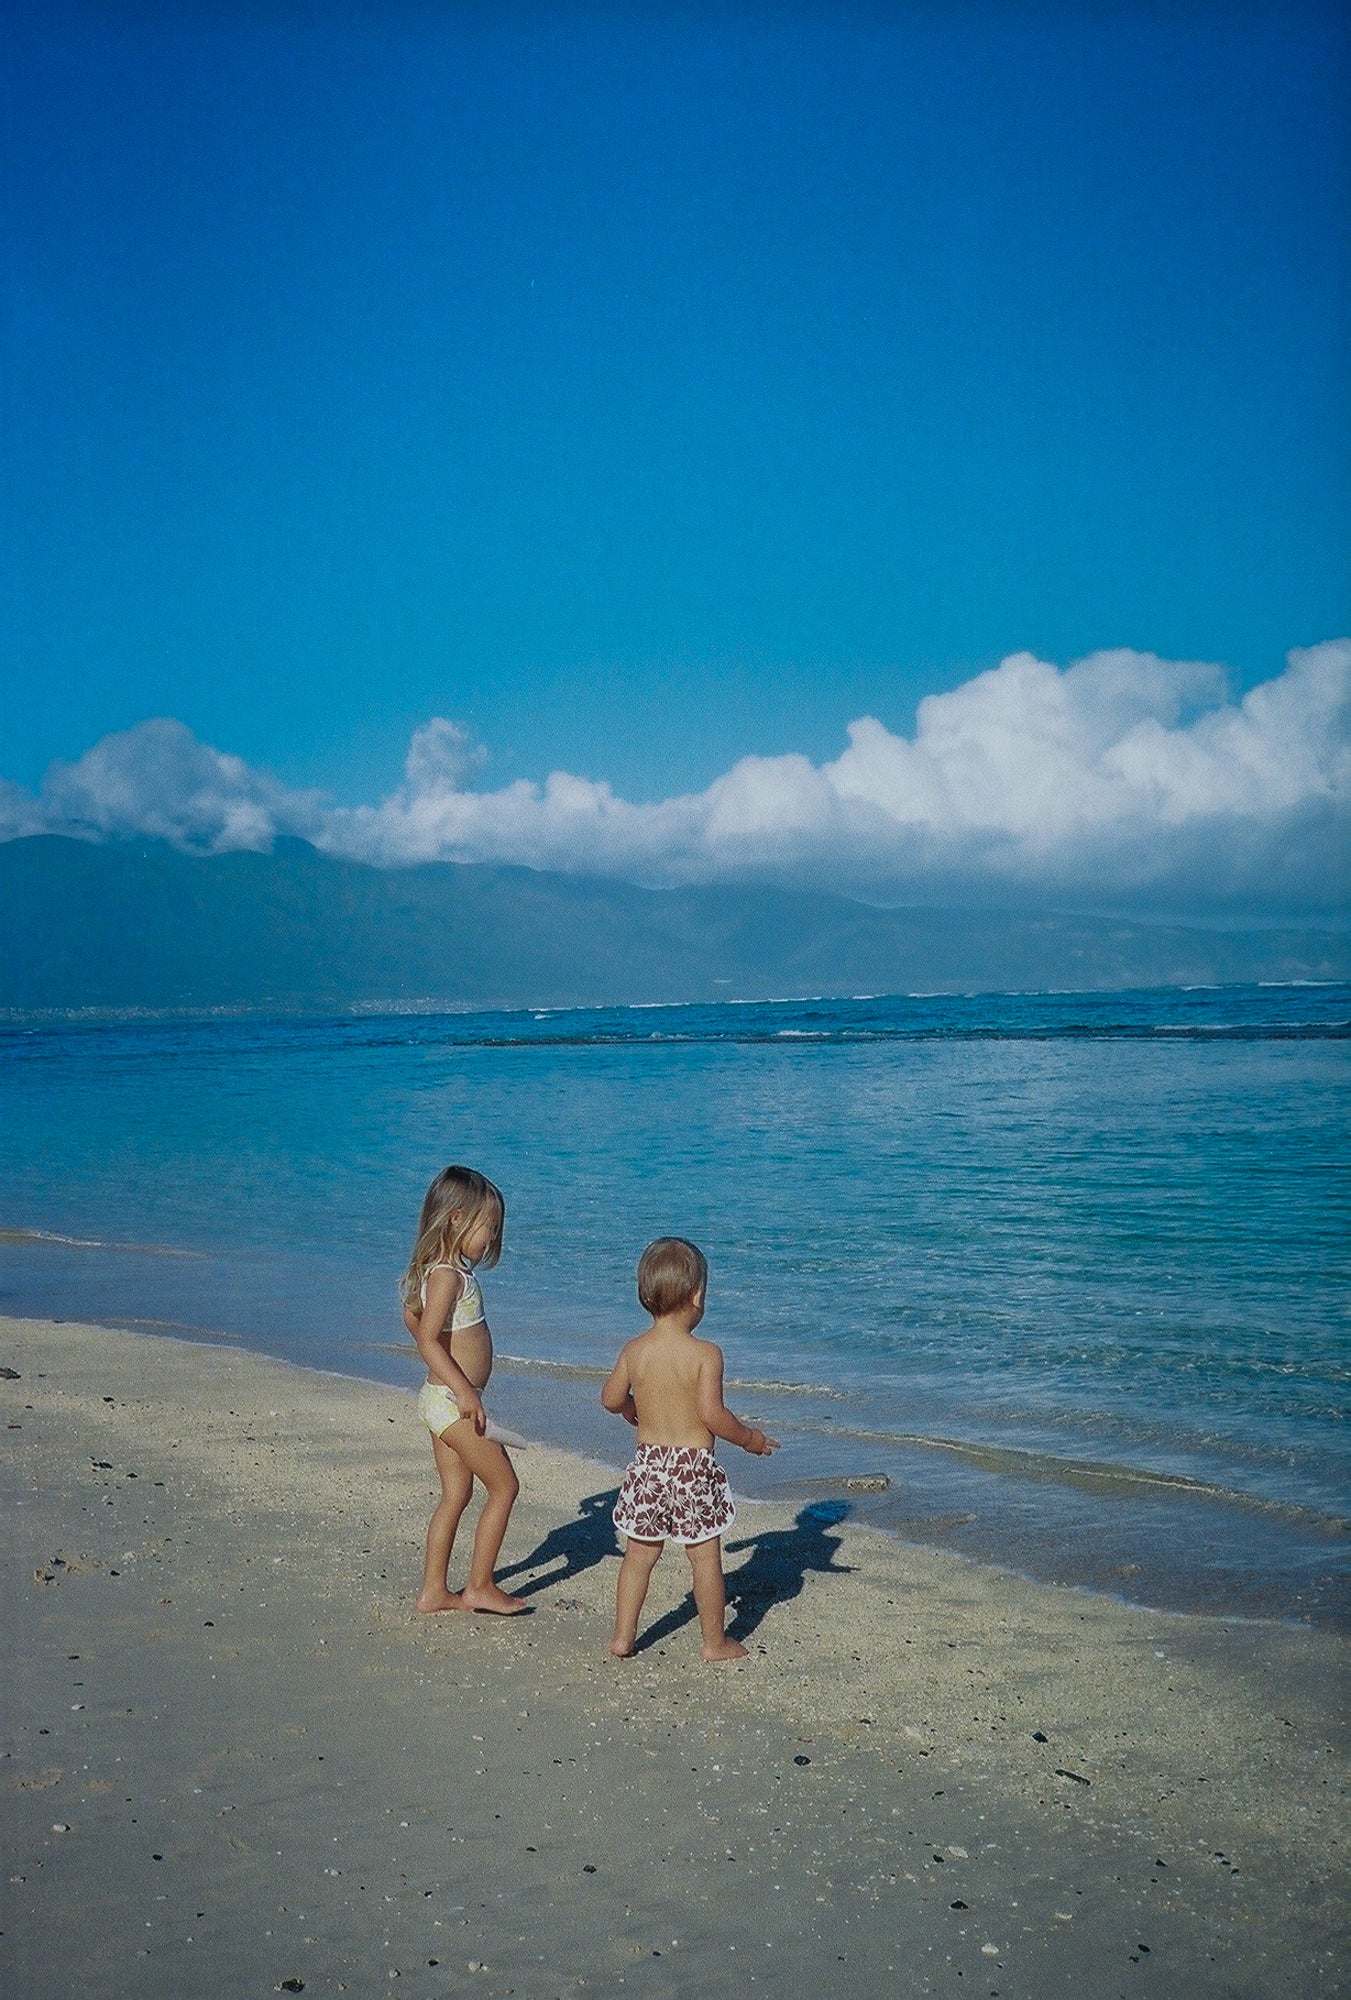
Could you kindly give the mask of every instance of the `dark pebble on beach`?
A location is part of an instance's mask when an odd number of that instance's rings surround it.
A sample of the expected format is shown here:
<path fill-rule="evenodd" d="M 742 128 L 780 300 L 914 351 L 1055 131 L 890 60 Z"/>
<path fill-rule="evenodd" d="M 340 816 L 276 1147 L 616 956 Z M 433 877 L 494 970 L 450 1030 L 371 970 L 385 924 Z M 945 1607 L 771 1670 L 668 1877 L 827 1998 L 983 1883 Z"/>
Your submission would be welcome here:
<path fill-rule="evenodd" d="M 1077 1773 L 1063 1767 L 1055 1767 L 1054 1774 L 1071 1780 L 1079 1784 L 1087 1786 L 1091 1784 L 1091 1780 Z"/>
<path fill-rule="evenodd" d="M 810 1764 L 811 1760 L 809 1757 L 803 1754 L 799 1754 L 794 1757 L 794 1763 L 799 1766 L 805 1766 Z"/>
<path fill-rule="evenodd" d="M 0 1379 L 15 1381 L 22 1379 L 19 1371 L 7 1366 L 0 1368 Z"/>
<path fill-rule="evenodd" d="M 1032 1740 L 1043 1744 L 1048 1742 L 1050 1738 L 1044 1733 L 1039 1730 L 1032 1732 Z"/>
<path fill-rule="evenodd" d="M 597 1872 L 596 1864 L 584 1864 L 582 1872 L 595 1874 L 593 1873 Z"/>
<path fill-rule="evenodd" d="M 305 1991 L 305 1982 L 298 1978 L 291 1978 L 281 1982 L 276 1990 L 294 1993 L 299 1993 Z"/>
<path fill-rule="evenodd" d="M 958 1911 L 967 1910 L 969 1906 L 963 1901 L 956 1900 L 949 1904 L 950 1909 Z"/>

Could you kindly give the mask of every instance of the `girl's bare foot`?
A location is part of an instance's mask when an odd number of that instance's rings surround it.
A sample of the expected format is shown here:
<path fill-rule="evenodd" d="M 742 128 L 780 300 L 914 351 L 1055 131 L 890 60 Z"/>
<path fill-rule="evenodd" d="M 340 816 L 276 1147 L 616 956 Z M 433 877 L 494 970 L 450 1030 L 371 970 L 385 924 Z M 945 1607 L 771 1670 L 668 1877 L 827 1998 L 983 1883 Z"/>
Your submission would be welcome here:
<path fill-rule="evenodd" d="M 455 1611 L 461 1611 L 466 1608 L 460 1595 L 445 1589 L 439 1591 L 423 1589 L 416 1598 L 416 1609 L 423 1613 L 435 1613 Z"/>
<path fill-rule="evenodd" d="M 518 1615 L 529 1608 L 525 1598 L 509 1596 L 494 1583 L 479 1587 L 467 1584 L 461 1595 L 462 1608 L 475 1612 L 491 1613 L 506 1616 Z"/>
<path fill-rule="evenodd" d="M 748 1657 L 747 1649 L 738 1642 L 730 1638 L 724 1638 L 721 1642 L 711 1645 L 704 1645 L 701 1650 L 701 1657 L 705 1663 L 721 1664 L 743 1659 Z"/>

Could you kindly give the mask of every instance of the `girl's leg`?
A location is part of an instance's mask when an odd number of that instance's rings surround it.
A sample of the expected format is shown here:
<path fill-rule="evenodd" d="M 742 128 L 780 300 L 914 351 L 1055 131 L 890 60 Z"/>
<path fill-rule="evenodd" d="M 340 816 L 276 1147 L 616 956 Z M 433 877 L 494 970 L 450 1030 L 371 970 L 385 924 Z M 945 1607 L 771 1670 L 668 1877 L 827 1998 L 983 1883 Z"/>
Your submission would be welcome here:
<path fill-rule="evenodd" d="M 527 1608 L 525 1599 L 508 1596 L 494 1581 L 493 1573 L 512 1507 L 520 1488 L 509 1457 L 501 1445 L 477 1434 L 471 1422 L 461 1419 L 450 1427 L 441 1440 L 457 1454 L 470 1475 L 482 1482 L 487 1492 L 475 1532 L 468 1579 L 459 1599 L 465 1609 L 511 1615 Z"/>
<path fill-rule="evenodd" d="M 714 1537 L 686 1549 L 693 1573 L 693 1590 L 702 1632 L 701 1657 L 707 1663 L 720 1663 L 747 1657 L 746 1648 L 724 1634 L 725 1590 L 721 1561 L 721 1537 Z"/>
<path fill-rule="evenodd" d="M 439 1436 L 431 1439 L 443 1496 L 431 1516 L 427 1532 L 423 1584 L 416 1602 L 419 1611 L 436 1612 L 463 1609 L 462 1599 L 448 1588 L 449 1561 L 458 1527 L 472 1490 L 472 1475 L 462 1459 Z"/>
<path fill-rule="evenodd" d="M 653 1570 L 663 1551 L 664 1543 L 648 1542 L 628 1538 L 617 1584 L 615 1628 L 608 1651 L 617 1657 L 628 1657 L 635 1649 L 638 1622 Z"/>

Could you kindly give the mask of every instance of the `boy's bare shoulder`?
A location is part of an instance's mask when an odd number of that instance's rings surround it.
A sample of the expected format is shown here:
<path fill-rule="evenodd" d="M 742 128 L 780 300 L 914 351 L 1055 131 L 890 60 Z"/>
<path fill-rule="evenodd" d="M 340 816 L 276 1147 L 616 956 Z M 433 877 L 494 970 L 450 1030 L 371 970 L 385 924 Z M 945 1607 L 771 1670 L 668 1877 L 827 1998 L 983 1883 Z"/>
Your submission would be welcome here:
<path fill-rule="evenodd" d="M 619 1355 L 617 1365 L 632 1368 L 654 1352 L 660 1352 L 661 1344 L 654 1329 L 648 1328 L 632 1337 L 626 1342 Z"/>
<path fill-rule="evenodd" d="M 714 1342 L 705 1338 L 691 1336 L 693 1343 L 700 1351 L 700 1365 L 715 1365 L 721 1368 L 725 1362 L 721 1348 Z"/>

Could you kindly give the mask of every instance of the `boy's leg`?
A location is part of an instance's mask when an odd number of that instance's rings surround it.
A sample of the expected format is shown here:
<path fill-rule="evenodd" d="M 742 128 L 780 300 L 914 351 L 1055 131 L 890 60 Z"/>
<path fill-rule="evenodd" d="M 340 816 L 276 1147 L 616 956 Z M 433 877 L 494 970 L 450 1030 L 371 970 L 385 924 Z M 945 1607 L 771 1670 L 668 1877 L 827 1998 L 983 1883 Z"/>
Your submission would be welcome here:
<path fill-rule="evenodd" d="M 416 1601 L 418 1610 L 428 1613 L 463 1609 L 461 1597 L 449 1589 L 448 1578 L 449 1561 L 458 1527 L 472 1490 L 472 1475 L 460 1457 L 439 1437 L 434 1436 L 432 1442 L 442 1496 L 431 1517 L 427 1530 L 423 1584 Z"/>
<path fill-rule="evenodd" d="M 615 1628 L 608 1650 L 617 1657 L 628 1657 L 635 1649 L 638 1622 L 653 1570 L 663 1551 L 664 1542 L 644 1542 L 628 1537 L 617 1584 Z"/>
<path fill-rule="evenodd" d="M 519 1492 L 519 1484 L 507 1453 L 500 1444 L 479 1435 L 469 1420 L 461 1420 L 450 1426 L 443 1439 L 459 1456 L 471 1474 L 483 1483 L 487 1494 L 476 1526 L 468 1577 L 460 1598 L 465 1609 L 510 1615 L 527 1609 L 526 1600 L 508 1595 L 494 1582 L 493 1573 L 513 1504 Z"/>
<path fill-rule="evenodd" d="M 693 1574 L 693 1590 L 702 1633 L 702 1657 L 705 1662 L 719 1663 L 748 1657 L 745 1648 L 724 1633 L 725 1589 L 721 1561 L 721 1537 L 714 1537 L 686 1548 Z"/>

